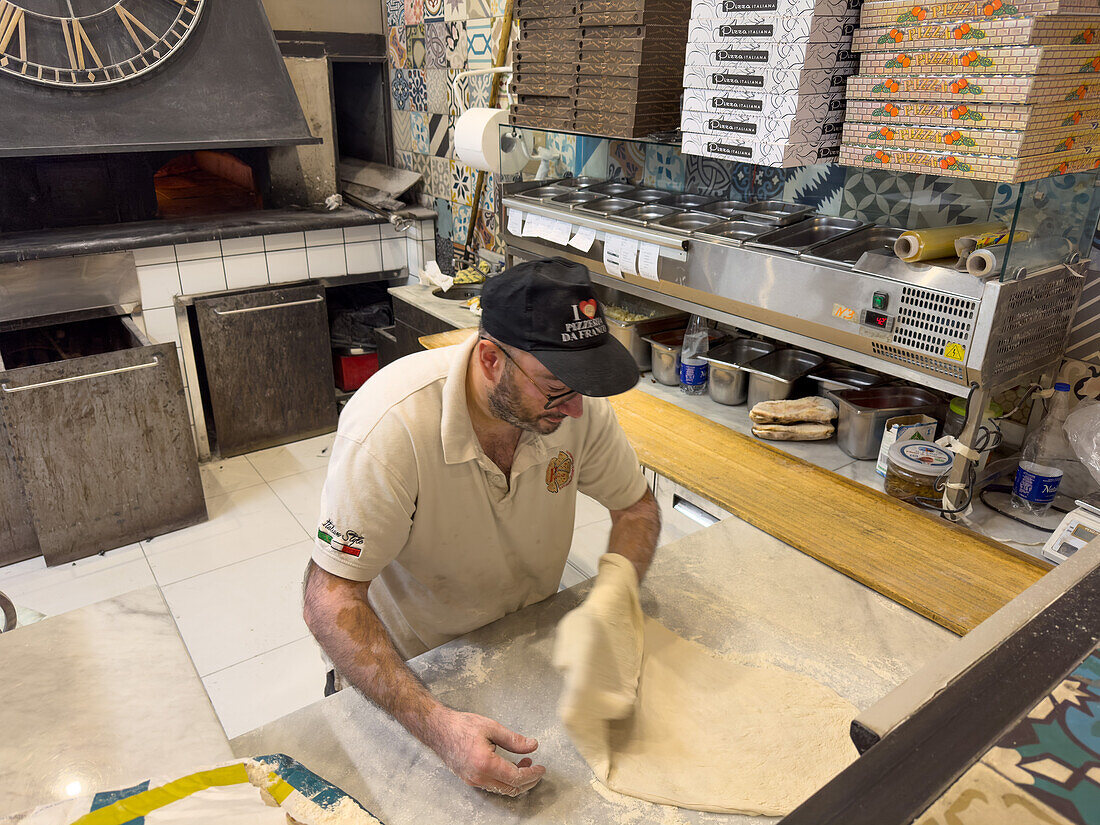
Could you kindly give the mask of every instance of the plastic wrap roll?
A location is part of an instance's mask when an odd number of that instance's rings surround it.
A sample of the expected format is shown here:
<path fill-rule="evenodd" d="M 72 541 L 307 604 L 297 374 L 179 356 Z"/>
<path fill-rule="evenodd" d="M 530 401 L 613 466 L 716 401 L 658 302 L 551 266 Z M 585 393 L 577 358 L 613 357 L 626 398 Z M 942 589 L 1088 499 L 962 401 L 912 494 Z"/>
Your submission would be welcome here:
<path fill-rule="evenodd" d="M 1028 270 L 1035 271 L 1060 262 L 1072 262 L 1078 251 L 1070 241 L 1063 239 L 1052 239 L 1047 241 L 1014 242 L 1010 244 L 1002 244 L 977 250 L 967 257 L 967 272 L 981 279 L 1000 275 L 1007 254 L 1010 269 L 1005 274 L 1009 280 L 1025 277 Z"/>
<path fill-rule="evenodd" d="M 1021 242 L 1030 240 L 1031 234 L 1028 230 L 1018 229 L 1014 233 L 1009 231 L 986 233 L 966 236 L 956 239 L 954 243 L 955 251 L 959 258 L 955 268 L 959 271 L 967 271 L 967 260 L 970 255 L 977 250 L 1011 242 Z"/>
<path fill-rule="evenodd" d="M 966 269 L 968 273 L 977 278 L 986 278 L 1000 274 L 1009 246 L 1008 244 L 1002 244 L 975 251 L 968 256 L 966 262 Z"/>
<path fill-rule="evenodd" d="M 896 241 L 894 249 L 896 256 L 907 262 L 913 262 L 955 255 L 955 241 L 959 238 L 1003 231 L 1007 228 L 1002 223 L 984 223 L 982 224 L 969 224 L 952 227 L 940 227 L 905 231 Z"/>

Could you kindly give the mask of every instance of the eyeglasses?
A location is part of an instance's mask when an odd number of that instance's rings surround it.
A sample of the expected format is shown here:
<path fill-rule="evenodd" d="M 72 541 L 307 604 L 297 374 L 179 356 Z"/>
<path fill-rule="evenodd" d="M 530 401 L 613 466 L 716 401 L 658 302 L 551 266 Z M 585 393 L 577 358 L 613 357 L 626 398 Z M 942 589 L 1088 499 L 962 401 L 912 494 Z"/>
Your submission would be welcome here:
<path fill-rule="evenodd" d="M 532 377 L 528 374 L 505 348 L 485 337 L 481 337 L 481 340 L 488 341 L 498 348 L 504 355 L 535 388 L 538 392 L 547 399 L 543 409 L 547 411 L 561 406 L 580 394 L 575 391 L 567 391 L 563 393 L 555 394 L 546 393 Z"/>

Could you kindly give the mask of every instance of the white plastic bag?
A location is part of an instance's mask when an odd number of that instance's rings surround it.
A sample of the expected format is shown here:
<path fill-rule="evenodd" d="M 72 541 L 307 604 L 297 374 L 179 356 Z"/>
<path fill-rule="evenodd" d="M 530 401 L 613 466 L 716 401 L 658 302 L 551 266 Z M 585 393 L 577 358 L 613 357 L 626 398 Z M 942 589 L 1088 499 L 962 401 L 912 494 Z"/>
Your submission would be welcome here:
<path fill-rule="evenodd" d="M 1064 424 L 1064 430 L 1077 457 L 1089 472 L 1095 481 L 1100 485 L 1100 402 L 1086 399 L 1080 402 L 1067 418 Z"/>

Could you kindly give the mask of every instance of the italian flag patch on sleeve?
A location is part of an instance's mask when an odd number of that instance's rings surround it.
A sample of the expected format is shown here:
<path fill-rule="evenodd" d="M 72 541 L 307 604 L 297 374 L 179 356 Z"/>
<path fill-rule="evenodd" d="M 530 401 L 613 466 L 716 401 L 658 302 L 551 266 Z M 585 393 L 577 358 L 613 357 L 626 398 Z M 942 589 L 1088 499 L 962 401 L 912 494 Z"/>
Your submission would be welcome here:
<path fill-rule="evenodd" d="M 327 533 L 323 530 L 318 530 L 318 538 L 330 546 L 335 550 L 358 558 L 361 554 L 361 548 L 355 548 L 344 544 L 338 539 Z"/>

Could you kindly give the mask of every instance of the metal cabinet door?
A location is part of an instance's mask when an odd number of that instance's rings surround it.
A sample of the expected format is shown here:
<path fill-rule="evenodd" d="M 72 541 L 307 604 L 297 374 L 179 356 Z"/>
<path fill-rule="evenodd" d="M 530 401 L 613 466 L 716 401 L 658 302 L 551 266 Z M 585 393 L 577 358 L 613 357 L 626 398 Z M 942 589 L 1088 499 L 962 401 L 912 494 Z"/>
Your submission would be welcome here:
<path fill-rule="evenodd" d="M 48 566 L 65 563 L 204 521 L 207 515 L 176 351 L 172 344 L 146 346 L 0 372 L 0 412 L 8 432 L 38 540 Z"/>
<path fill-rule="evenodd" d="M 33 525 L 15 458 L 2 416 L 0 416 L 0 567 L 38 556 L 41 552 Z"/>
<path fill-rule="evenodd" d="M 195 305 L 208 392 L 216 452 L 226 457 L 272 446 L 331 431 L 336 427 L 337 409 L 325 294 L 321 286 L 308 285 L 197 299 Z"/>

